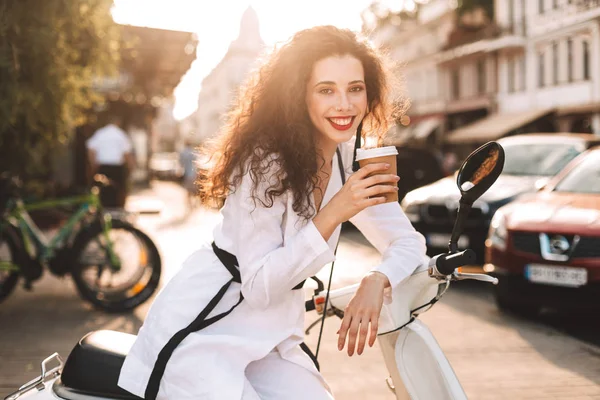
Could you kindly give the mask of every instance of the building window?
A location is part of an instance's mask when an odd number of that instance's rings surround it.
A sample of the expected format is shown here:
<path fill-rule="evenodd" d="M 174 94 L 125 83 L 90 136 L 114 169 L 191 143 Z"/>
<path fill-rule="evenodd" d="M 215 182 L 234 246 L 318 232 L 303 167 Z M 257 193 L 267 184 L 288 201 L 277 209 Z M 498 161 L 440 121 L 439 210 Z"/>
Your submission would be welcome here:
<path fill-rule="evenodd" d="M 538 87 L 544 87 L 545 81 L 545 60 L 544 53 L 542 52 L 538 54 Z"/>
<path fill-rule="evenodd" d="M 567 41 L 567 76 L 568 82 L 572 82 L 573 80 L 573 42 L 571 38 L 570 37 Z"/>
<path fill-rule="evenodd" d="M 590 68 L 589 63 L 590 65 L 589 43 L 587 41 L 583 41 L 583 79 L 586 80 L 590 79 Z"/>
<path fill-rule="evenodd" d="M 509 58 L 507 62 L 507 89 L 509 93 L 511 93 L 515 91 L 515 62 L 513 58 Z"/>
<path fill-rule="evenodd" d="M 557 42 L 552 43 L 552 68 L 553 80 L 553 84 L 556 85 L 558 84 L 559 76 L 559 64 L 558 51 L 559 51 Z"/>
<path fill-rule="evenodd" d="M 477 86 L 478 94 L 482 94 L 486 93 L 486 69 L 485 60 L 479 60 L 477 63 Z"/>
<path fill-rule="evenodd" d="M 459 89 L 460 83 L 459 71 L 458 68 L 451 71 L 451 92 L 452 100 L 454 100 L 459 99 L 460 93 L 460 87 Z"/>
<path fill-rule="evenodd" d="M 545 0 L 538 0 L 538 8 L 539 14 L 543 14 L 544 12 L 544 4 Z"/>

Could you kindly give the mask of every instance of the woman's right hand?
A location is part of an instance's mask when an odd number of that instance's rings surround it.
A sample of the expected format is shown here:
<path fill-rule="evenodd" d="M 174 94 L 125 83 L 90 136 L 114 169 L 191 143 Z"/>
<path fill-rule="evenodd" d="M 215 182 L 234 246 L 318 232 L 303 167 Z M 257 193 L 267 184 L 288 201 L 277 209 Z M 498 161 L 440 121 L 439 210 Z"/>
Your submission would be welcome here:
<path fill-rule="evenodd" d="M 386 201 L 385 194 L 398 191 L 397 183 L 400 179 L 397 175 L 389 174 L 380 174 L 369 176 L 369 175 L 389 169 L 389 164 L 381 163 L 373 163 L 360 168 L 357 172 L 350 176 L 342 188 L 330 201 L 327 206 L 331 205 L 332 210 L 337 216 L 338 223 L 342 223 L 348 220 L 367 207 L 383 203 Z"/>
<path fill-rule="evenodd" d="M 350 176 L 340 191 L 329 201 L 327 205 L 320 210 L 313 220 L 325 238 L 327 240 L 335 228 L 340 224 L 348 220 L 367 207 L 383 203 L 386 201 L 385 194 L 398 191 L 397 183 L 400 179 L 397 175 L 389 174 L 380 174 L 369 176 L 374 173 L 387 170 L 390 164 L 380 163 L 373 163 L 360 168 L 357 172 Z"/>

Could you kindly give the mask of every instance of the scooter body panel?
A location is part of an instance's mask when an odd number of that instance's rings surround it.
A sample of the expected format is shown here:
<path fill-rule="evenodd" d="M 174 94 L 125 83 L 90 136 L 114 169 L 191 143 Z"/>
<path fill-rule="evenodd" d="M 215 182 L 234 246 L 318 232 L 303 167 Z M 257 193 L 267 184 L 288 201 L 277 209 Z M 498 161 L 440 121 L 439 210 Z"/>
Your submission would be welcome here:
<path fill-rule="evenodd" d="M 118 400 L 114 398 L 99 396 L 94 396 L 70 390 L 64 387 L 60 380 L 60 376 L 43 383 L 45 388 L 41 390 L 34 388 L 19 396 L 14 400 Z M 4 400 L 13 400 L 8 397 Z"/>
<path fill-rule="evenodd" d="M 396 368 L 401 379 L 397 384 L 394 380 L 395 386 L 404 386 L 407 392 L 412 400 L 467 400 L 466 395 L 455 373 L 436 340 L 431 332 L 423 322 L 415 320 L 399 331 L 394 348 Z"/>
<path fill-rule="evenodd" d="M 395 350 L 396 343 L 401 330 L 397 330 L 397 331 L 378 336 L 378 344 L 383 356 L 386 367 L 390 375 L 393 385 L 392 389 L 395 395 L 397 400 L 410 400 L 410 397 L 402 380 L 396 363 Z"/>
<path fill-rule="evenodd" d="M 436 340 L 425 324 L 417 319 L 411 321 L 412 318 L 428 310 L 432 301 L 438 296 L 440 285 L 446 286 L 446 282 L 442 282 L 429 276 L 427 261 L 420 266 L 392 292 L 392 302 L 383 305 L 379 321 L 378 342 L 393 384 L 396 400 L 466 400 L 466 396 L 453 370 Z M 335 308 L 344 309 L 359 285 L 354 285 L 331 292 L 330 302 Z"/>
<path fill-rule="evenodd" d="M 438 280 L 434 279 L 429 276 L 427 263 L 425 262 L 419 267 L 392 292 L 392 302 L 383 305 L 379 321 L 378 335 L 383 335 L 395 331 L 409 323 L 413 315 L 426 311 L 430 307 L 426 306 L 437 296 L 440 283 Z"/>

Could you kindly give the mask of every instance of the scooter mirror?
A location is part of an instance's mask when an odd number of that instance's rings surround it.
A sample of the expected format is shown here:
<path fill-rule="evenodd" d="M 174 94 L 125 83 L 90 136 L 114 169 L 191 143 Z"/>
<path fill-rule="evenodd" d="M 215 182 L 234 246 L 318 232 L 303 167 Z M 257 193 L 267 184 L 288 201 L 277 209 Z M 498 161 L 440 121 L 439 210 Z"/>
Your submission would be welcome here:
<path fill-rule="evenodd" d="M 501 173 L 503 169 L 505 157 L 503 148 L 496 142 L 488 142 L 470 154 L 464 162 L 458 172 L 457 177 L 457 184 L 461 194 L 458 210 L 449 245 L 449 253 L 456 253 L 458 250 L 458 241 L 463 230 L 463 225 L 473 204 L 482 194 L 486 192 L 497 179 Z"/>
<path fill-rule="evenodd" d="M 457 184 L 462 196 L 461 203 L 472 205 L 482 194 L 486 192 L 497 179 L 501 173 L 503 169 L 505 157 L 504 150 L 498 142 L 488 142 L 470 154 L 461 167 L 457 176 Z"/>

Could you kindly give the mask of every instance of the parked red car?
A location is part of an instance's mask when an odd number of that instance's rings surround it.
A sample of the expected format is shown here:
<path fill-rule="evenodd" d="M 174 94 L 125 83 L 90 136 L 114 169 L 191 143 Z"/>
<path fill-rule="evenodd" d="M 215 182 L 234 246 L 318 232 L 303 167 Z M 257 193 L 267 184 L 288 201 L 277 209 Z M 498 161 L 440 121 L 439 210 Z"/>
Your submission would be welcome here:
<path fill-rule="evenodd" d="M 486 245 L 486 264 L 483 269 L 498 276 L 500 281 L 496 289 L 497 304 L 501 309 L 523 313 L 534 313 L 544 306 L 561 309 L 600 308 L 600 146 L 585 152 L 574 160 L 560 173 L 538 192 L 527 195 L 499 209 L 493 217 Z"/>

